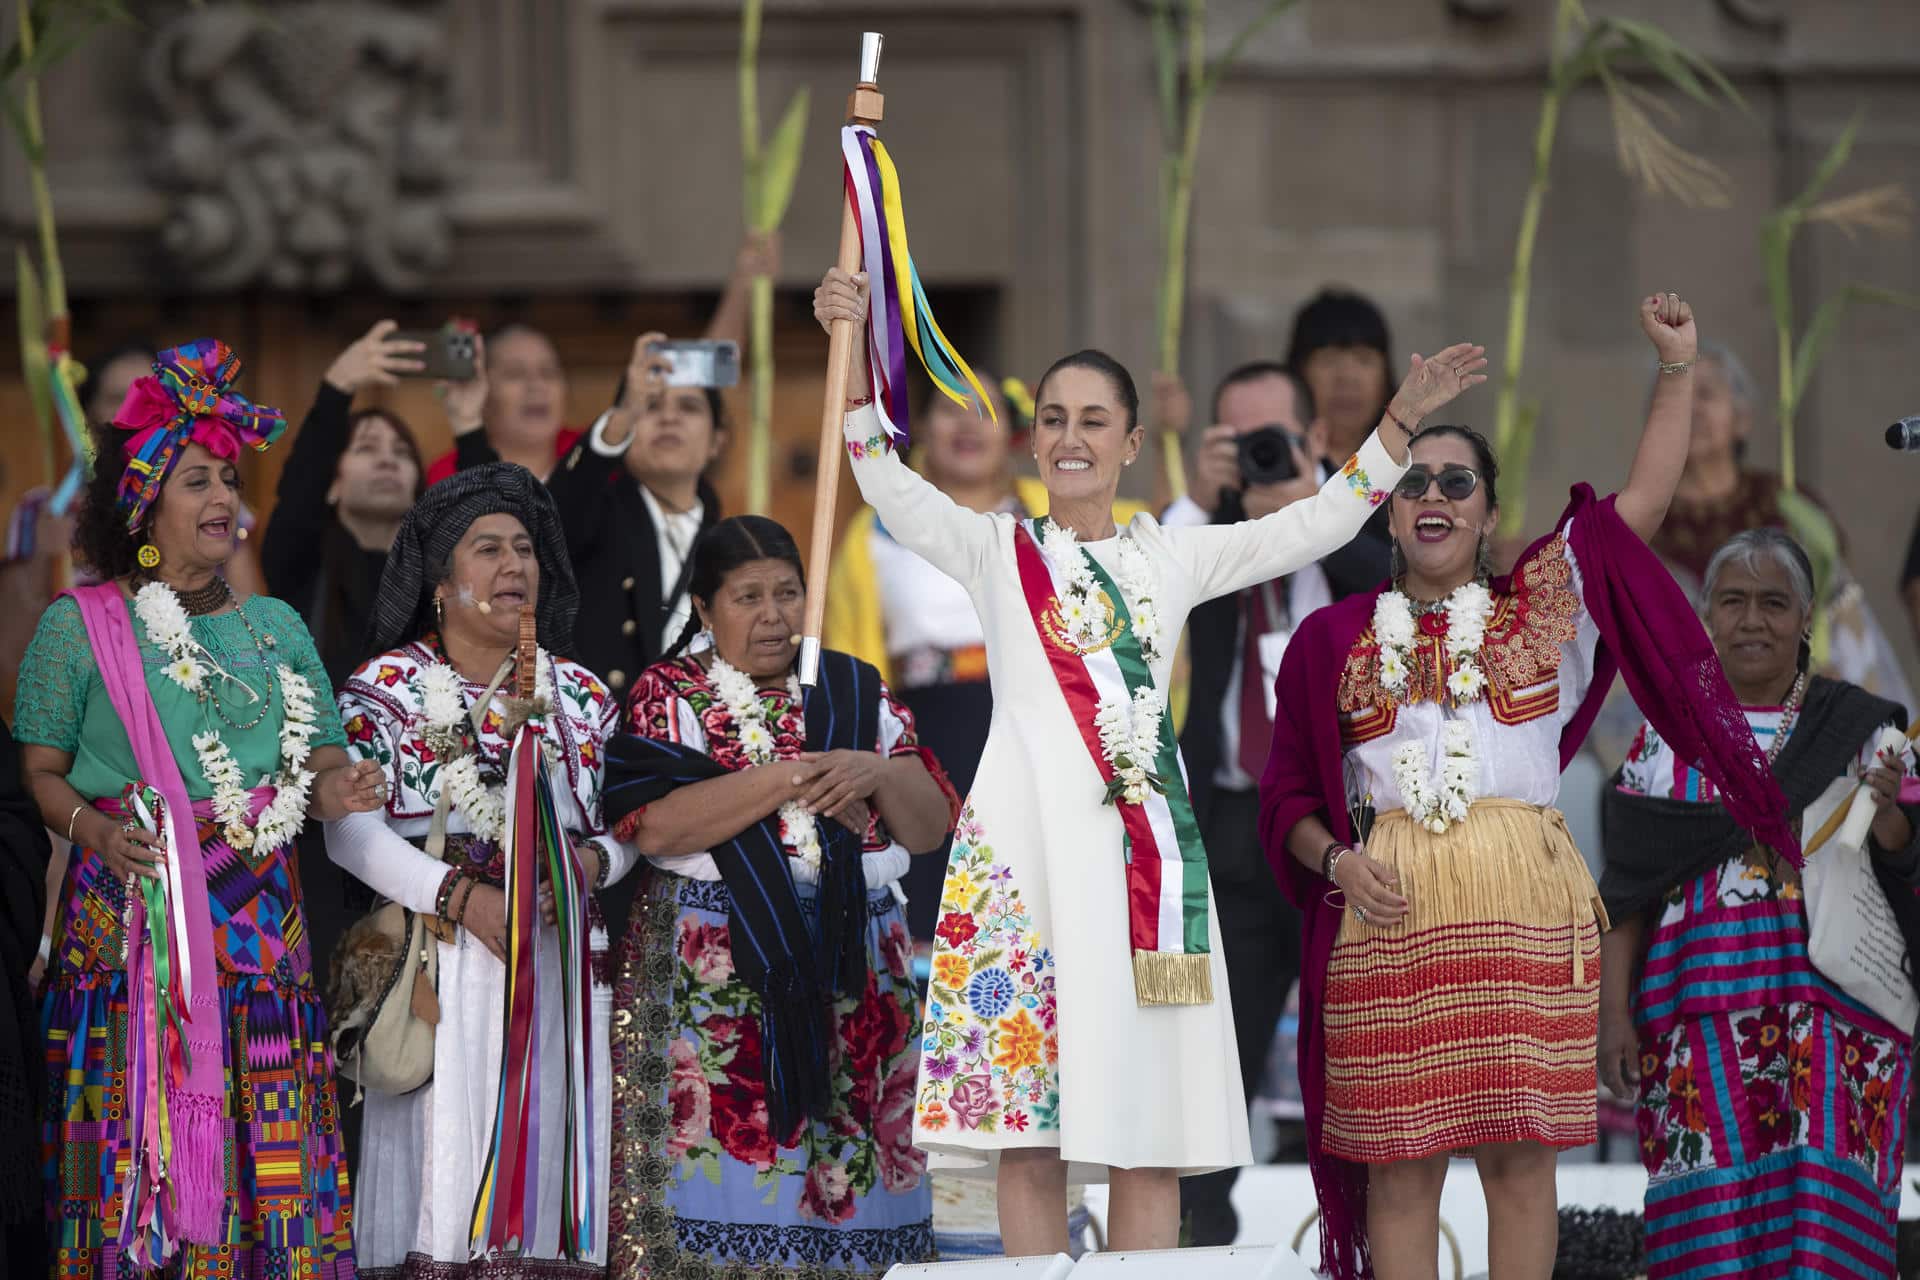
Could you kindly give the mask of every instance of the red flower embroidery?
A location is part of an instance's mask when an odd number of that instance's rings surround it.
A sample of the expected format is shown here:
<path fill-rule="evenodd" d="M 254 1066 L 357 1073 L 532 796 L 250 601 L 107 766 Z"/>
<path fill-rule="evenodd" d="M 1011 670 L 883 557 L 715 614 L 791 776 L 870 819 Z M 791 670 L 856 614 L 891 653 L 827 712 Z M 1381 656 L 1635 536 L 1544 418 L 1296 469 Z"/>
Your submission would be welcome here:
<path fill-rule="evenodd" d="M 349 742 L 354 743 L 372 742 L 374 735 L 373 725 L 364 714 L 357 713 L 345 723 L 344 732 Z"/>
<path fill-rule="evenodd" d="M 1690 1131 L 1704 1133 L 1706 1128 L 1703 1100 L 1694 1080 L 1691 1063 L 1674 1066 L 1668 1078 L 1668 1109 L 1670 1118 Z"/>
<path fill-rule="evenodd" d="M 880 1182 L 885 1190 L 896 1193 L 913 1190 L 925 1173 L 926 1155 L 913 1145 L 912 1130 L 917 1063 L 911 1054 L 902 1057 L 887 1077 L 872 1128 L 876 1150 Z"/>
<path fill-rule="evenodd" d="M 669 1157 L 677 1160 L 684 1156 L 688 1149 L 707 1139 L 711 1129 L 711 1092 L 700 1065 L 697 1048 L 692 1041 L 681 1039 L 674 1041 L 670 1051 L 672 1069 L 669 1096 L 673 1127 L 667 1150 Z"/>
<path fill-rule="evenodd" d="M 1763 1009 L 1753 1016 L 1739 1020 L 1735 1028 L 1743 1037 L 1740 1052 L 1741 1057 L 1763 1069 L 1784 1051 L 1789 1032 L 1786 1008 L 1777 1006 Z"/>
<path fill-rule="evenodd" d="M 1747 1088 L 1748 1107 L 1760 1142 L 1760 1153 L 1789 1145 L 1792 1135 L 1794 1116 L 1788 1105 L 1786 1092 L 1775 1082 L 1763 1079 L 1752 1082 Z"/>
<path fill-rule="evenodd" d="M 978 932 L 978 925 L 970 914 L 952 910 L 943 916 L 936 930 L 937 936 L 951 947 L 959 947 L 973 939 Z"/>
<path fill-rule="evenodd" d="M 1813 1058 L 1812 1037 L 1808 1036 L 1791 1040 L 1788 1051 L 1789 1082 L 1792 1104 L 1794 1111 L 1808 1111 L 1811 1104 L 1811 1070 Z"/>
<path fill-rule="evenodd" d="M 375 677 L 376 683 L 386 687 L 392 687 L 398 684 L 403 676 L 402 668 L 389 664 L 382 664 Z"/>
<path fill-rule="evenodd" d="M 846 1222 L 853 1216 L 855 1208 L 851 1180 L 844 1166 L 818 1160 L 807 1169 L 799 1202 L 801 1216 L 835 1224 Z"/>
<path fill-rule="evenodd" d="M 728 927 L 724 924 L 683 923 L 678 938 L 679 957 L 692 971 L 696 981 L 705 985 L 718 985 L 730 979 L 734 972 Z"/>

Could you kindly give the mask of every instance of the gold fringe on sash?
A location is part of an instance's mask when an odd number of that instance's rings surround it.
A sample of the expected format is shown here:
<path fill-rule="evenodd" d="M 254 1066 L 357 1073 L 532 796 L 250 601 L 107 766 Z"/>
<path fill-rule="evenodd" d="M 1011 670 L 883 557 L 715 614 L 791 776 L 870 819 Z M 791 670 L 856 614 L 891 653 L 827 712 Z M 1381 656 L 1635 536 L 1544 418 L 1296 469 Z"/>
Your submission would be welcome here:
<path fill-rule="evenodd" d="M 1213 999 L 1210 952 L 1194 954 L 1156 951 L 1135 951 L 1132 958 L 1137 1004 L 1143 1007 L 1159 1005 L 1209 1005 Z"/>

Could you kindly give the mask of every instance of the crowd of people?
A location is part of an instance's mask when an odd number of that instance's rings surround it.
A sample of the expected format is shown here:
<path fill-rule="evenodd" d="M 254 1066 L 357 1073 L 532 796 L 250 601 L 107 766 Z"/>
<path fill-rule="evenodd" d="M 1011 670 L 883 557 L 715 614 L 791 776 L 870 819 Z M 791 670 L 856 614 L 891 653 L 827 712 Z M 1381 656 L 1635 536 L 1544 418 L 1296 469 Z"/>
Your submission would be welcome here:
<path fill-rule="evenodd" d="M 1880 1274 L 1891 1269 L 1918 1001 L 1909 978 L 1834 959 L 1833 929 L 1883 930 L 1882 960 L 1920 943 L 1920 806 L 1900 667 L 1843 563 L 1824 575 L 1789 533 L 1778 478 L 1745 465 L 1757 402 L 1737 357 L 1699 339 L 1688 303 L 1656 293 L 1638 311 L 1656 372 L 1623 488 L 1603 498 L 1585 484 L 1524 549 L 1498 540 L 1500 458 L 1453 414 L 1488 362 L 1471 342 L 1398 361 L 1380 308 L 1332 288 L 1300 307 L 1287 351 L 1230 370 L 1203 404 L 1163 377 L 1143 402 L 1127 369 L 1099 350 L 1064 355 L 1033 386 L 987 378 L 984 404 L 932 395 L 896 441 L 868 383 L 866 280 L 832 270 L 813 296 L 816 318 L 854 329 L 844 439 L 864 508 L 837 541 L 818 679 L 802 688 L 798 646 L 811 585 L 792 533 L 760 515 L 727 513 L 709 477 L 729 438 L 719 390 L 675 385 L 660 334 L 640 335 L 613 404 L 571 429 L 562 353 L 524 323 L 478 337 L 473 377 L 442 386 L 452 454 L 427 460 L 412 424 L 355 398 L 421 370 L 424 352 L 383 321 L 339 352 L 299 426 L 241 394 L 239 356 L 216 340 L 112 352 L 85 389 L 97 460 L 74 512 L 30 494 L 10 524 L 3 633 L 19 684 L 0 768 L 0 1275 L 389 1278 L 870 1276 L 941 1253 L 935 1186 L 996 1206 L 999 1252 L 1076 1251 L 1081 1187 L 1109 1184 L 1105 1245 L 1138 1250 L 1234 1240 L 1233 1177 L 1253 1156 L 1247 1116 L 1291 991 L 1299 994 L 1299 1075 L 1327 1274 L 1431 1277 L 1448 1159 L 1470 1155 L 1486 1190 L 1494 1277 L 1553 1274 L 1558 1153 L 1594 1142 L 1601 1087 L 1635 1107 L 1651 1276 Z M 1189 439 L 1189 495 L 1156 510 L 1118 495 L 1154 427 Z M 1561 810 L 1563 769 L 1596 751 L 1606 760 L 1601 847 L 1580 849 Z M 257 538 L 236 463 L 276 444 L 290 453 Z M 759 244 L 747 248 L 707 336 L 734 333 Z M 532 900 L 517 890 L 531 848 L 546 850 Z M 1877 898 L 1830 888 L 1853 869 Z"/>

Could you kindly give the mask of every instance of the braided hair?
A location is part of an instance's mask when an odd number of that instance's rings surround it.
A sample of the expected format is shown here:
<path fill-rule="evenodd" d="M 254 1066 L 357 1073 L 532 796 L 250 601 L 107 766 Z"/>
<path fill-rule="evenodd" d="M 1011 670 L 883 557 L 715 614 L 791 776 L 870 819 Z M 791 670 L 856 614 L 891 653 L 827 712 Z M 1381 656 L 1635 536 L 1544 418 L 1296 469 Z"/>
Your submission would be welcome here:
<path fill-rule="evenodd" d="M 779 522 L 759 515 L 740 515 L 721 520 L 700 535 L 691 552 L 693 567 L 688 586 L 689 598 L 702 607 L 710 602 L 730 574 L 742 566 L 760 560 L 779 560 L 792 566 L 805 586 L 805 567 L 793 537 Z M 697 607 L 690 615 L 684 628 L 664 656 L 665 661 L 682 655 L 703 627 Z"/>

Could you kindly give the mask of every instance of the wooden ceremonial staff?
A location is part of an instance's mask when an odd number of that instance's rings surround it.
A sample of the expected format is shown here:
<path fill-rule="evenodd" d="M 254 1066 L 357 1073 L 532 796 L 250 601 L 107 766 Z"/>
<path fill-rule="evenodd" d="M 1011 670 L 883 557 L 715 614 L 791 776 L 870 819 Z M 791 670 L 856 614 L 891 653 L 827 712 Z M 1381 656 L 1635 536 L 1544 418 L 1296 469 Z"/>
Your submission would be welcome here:
<path fill-rule="evenodd" d="M 817 677 L 826 604 L 841 464 L 846 393 L 854 333 L 852 321 L 836 319 L 830 326 L 826 387 L 822 413 L 808 574 L 807 606 L 803 636 L 799 637 L 799 679 L 804 686 L 813 687 Z M 881 33 L 865 32 L 862 37 L 859 82 L 847 99 L 846 123 L 876 126 L 882 121 L 884 101 L 876 83 L 883 42 Z M 843 212 L 837 266 L 844 273 L 857 273 L 861 265 L 859 214 L 852 200 L 843 194 Z"/>

